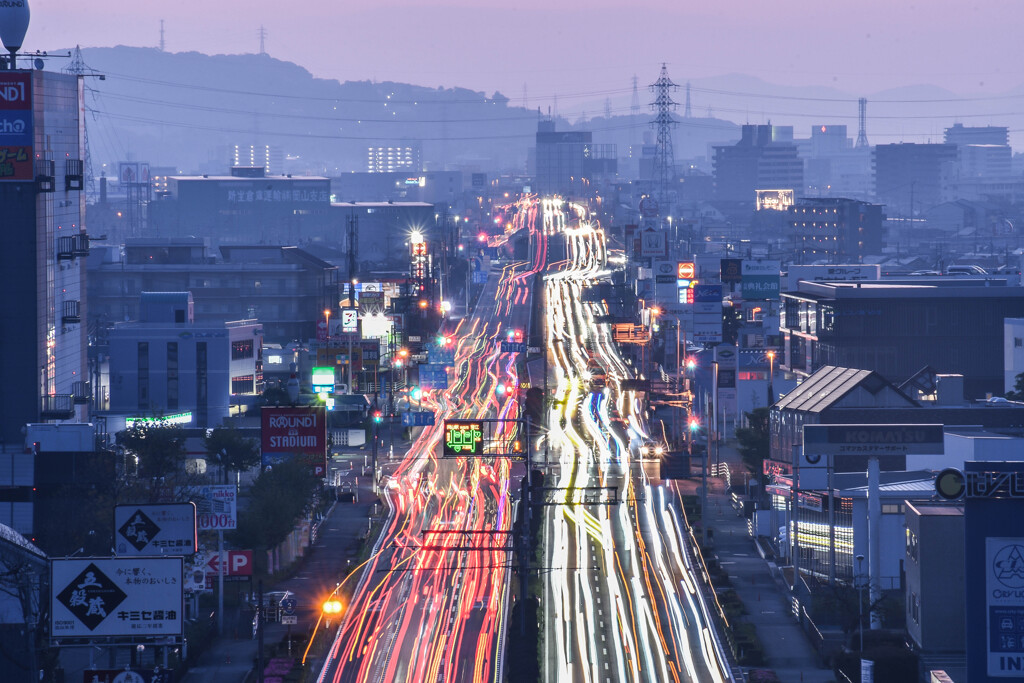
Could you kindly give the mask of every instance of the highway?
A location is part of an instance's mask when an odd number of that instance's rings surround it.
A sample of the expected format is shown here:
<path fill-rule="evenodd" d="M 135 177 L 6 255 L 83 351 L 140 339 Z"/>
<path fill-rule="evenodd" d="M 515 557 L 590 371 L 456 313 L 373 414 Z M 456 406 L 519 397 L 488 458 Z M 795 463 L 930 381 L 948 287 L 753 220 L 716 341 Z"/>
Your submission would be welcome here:
<path fill-rule="evenodd" d="M 538 229 L 539 203 L 530 198 L 515 205 L 513 223 L 505 232 L 532 231 L 530 260 L 494 267 L 473 315 L 442 333 L 456 346 L 455 365 L 449 372 L 449 389 L 423 393 L 423 409 L 435 412 L 435 426 L 425 428 L 385 483 L 382 495 L 390 511 L 370 559 L 333 640 L 318 682 L 465 681 L 500 681 L 513 560 L 510 537 L 523 467 L 507 457 L 440 458 L 444 418 L 503 418 L 515 421 L 519 416 L 517 354 L 501 353 L 499 343 L 510 331 L 529 327 L 532 284 L 546 261 L 546 241 Z M 510 425 L 500 423 L 496 430 L 503 439 L 519 438 Z"/>
<path fill-rule="evenodd" d="M 732 681 L 721 646 L 716 642 L 688 554 L 682 550 L 686 536 L 665 489 L 646 480 L 637 460 L 641 446 L 650 442 L 642 401 L 632 391 L 620 391 L 619 382 L 637 376 L 619 355 L 608 324 L 597 320 L 608 312 L 603 302 L 584 303 L 584 290 L 608 272 L 605 234 L 582 205 L 543 200 L 543 229 L 547 234 L 564 233 L 568 258 L 552 264 L 546 278 L 547 347 L 553 357 L 554 403 L 550 408 L 547 437 L 553 465 L 545 494 L 544 671 L 546 681 Z"/>

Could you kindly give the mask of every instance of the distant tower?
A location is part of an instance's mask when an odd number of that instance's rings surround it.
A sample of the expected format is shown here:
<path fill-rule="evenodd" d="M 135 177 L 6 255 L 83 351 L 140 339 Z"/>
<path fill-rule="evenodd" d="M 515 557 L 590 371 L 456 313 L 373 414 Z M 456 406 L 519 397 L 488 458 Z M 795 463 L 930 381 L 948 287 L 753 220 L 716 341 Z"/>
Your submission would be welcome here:
<path fill-rule="evenodd" d="M 632 97 L 630 113 L 632 117 L 638 117 L 641 112 L 638 88 L 638 77 L 634 74 L 632 81 L 633 90 L 632 91 Z"/>
<path fill-rule="evenodd" d="M 83 136 L 84 158 L 85 189 L 87 198 L 95 196 L 95 191 L 88 134 L 88 117 L 83 117 L 82 124 Z M 62 70 L 66 73 L 82 76 L 89 75 L 97 75 L 99 74 L 85 63 L 79 45 L 72 52 L 72 61 Z M 90 93 L 94 99 L 96 93 L 90 86 L 85 85 L 84 90 Z M 85 111 L 92 111 L 88 106 Z"/>
<path fill-rule="evenodd" d="M 667 71 L 667 64 L 663 63 L 658 81 L 650 85 L 650 89 L 655 95 L 655 100 L 649 105 L 656 115 L 650 123 L 651 127 L 657 130 L 655 159 L 654 163 L 659 195 L 658 200 L 663 212 L 667 207 L 669 183 L 673 172 L 674 162 L 672 131 L 678 124 L 671 112 L 679 106 L 671 97 L 671 92 L 678 89 L 677 85 L 670 80 Z"/>
<path fill-rule="evenodd" d="M 855 145 L 856 148 L 867 148 L 869 145 L 866 134 L 866 115 L 867 99 L 862 97 L 858 100 L 859 108 L 859 130 L 857 139 Z"/>
<path fill-rule="evenodd" d="M 612 114 L 611 107 L 611 102 L 610 98 L 606 98 L 604 105 L 604 116 L 606 120 L 610 119 Z"/>
<path fill-rule="evenodd" d="M 524 82 L 522 90 L 522 106 L 524 109 L 528 109 L 528 101 L 527 84 Z"/>
<path fill-rule="evenodd" d="M 684 112 L 684 118 L 692 118 L 691 101 L 691 87 L 689 82 L 687 82 L 686 87 L 685 105 Z"/>
<path fill-rule="evenodd" d="M 162 18 L 160 21 L 160 36 L 159 49 L 161 52 L 165 51 L 165 38 L 164 21 Z"/>
<path fill-rule="evenodd" d="M 558 97 L 556 93 L 553 97 L 553 104 L 551 116 L 552 121 L 557 120 L 558 114 Z"/>
<path fill-rule="evenodd" d="M 259 50 L 259 55 L 263 56 L 267 55 L 265 47 L 265 44 L 267 33 L 266 29 L 261 25 L 258 32 L 260 45 Z"/>

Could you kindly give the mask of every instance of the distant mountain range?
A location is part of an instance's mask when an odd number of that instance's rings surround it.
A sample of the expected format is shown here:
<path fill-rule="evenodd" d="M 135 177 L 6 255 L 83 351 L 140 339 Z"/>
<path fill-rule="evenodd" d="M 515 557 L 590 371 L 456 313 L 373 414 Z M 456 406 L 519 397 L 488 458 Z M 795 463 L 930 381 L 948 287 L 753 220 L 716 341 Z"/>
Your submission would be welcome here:
<path fill-rule="evenodd" d="M 236 144 L 280 144 L 295 171 L 335 174 L 366 169 L 368 147 L 420 140 L 427 168 L 453 167 L 489 171 L 523 171 L 541 112 L 513 105 L 507 97 L 459 88 L 435 89 L 401 83 L 318 79 L 301 66 L 264 55 L 214 55 L 162 52 L 154 48 L 118 47 L 82 49 L 84 61 L 106 79 L 87 79 L 86 109 L 94 168 L 130 158 L 187 172 L 223 172 L 229 162 L 229 148 Z M 682 105 L 676 113 L 680 121 L 674 137 L 676 160 L 706 156 L 709 144 L 735 141 L 742 122 L 793 125 L 798 137 L 808 137 L 812 126 L 846 124 L 851 138 L 857 135 L 857 96 L 828 87 L 782 87 L 748 76 L 736 74 L 690 82 L 691 118 L 684 118 Z M 958 120 L 967 125 L 1005 125 L 1024 132 L 1024 107 L 1024 86 L 994 98 L 965 99 L 935 86 L 919 86 L 868 94 L 868 136 L 871 143 L 941 140 L 943 129 Z M 557 119 L 558 130 L 591 129 L 596 144 L 617 144 L 620 159 L 650 131 L 649 91 L 641 92 L 641 112 L 633 116 L 628 96 L 573 105 L 581 112 L 601 113 L 584 121 Z M 685 88 L 674 96 L 683 105 Z"/>

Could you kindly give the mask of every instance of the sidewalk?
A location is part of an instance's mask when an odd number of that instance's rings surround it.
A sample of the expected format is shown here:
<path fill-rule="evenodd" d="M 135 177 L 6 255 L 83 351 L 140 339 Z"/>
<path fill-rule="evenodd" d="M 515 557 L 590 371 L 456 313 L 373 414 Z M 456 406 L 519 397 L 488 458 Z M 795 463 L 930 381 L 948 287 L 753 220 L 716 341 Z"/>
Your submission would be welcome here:
<path fill-rule="evenodd" d="M 723 480 L 709 477 L 707 524 L 713 538 L 713 544 L 706 558 L 717 557 L 721 566 L 729 575 L 732 586 L 748 612 L 741 619 L 754 625 L 765 650 L 766 663 L 758 668 L 774 670 L 780 680 L 789 683 L 832 683 L 835 679 L 831 670 L 823 667 L 815 650 L 792 614 L 788 593 L 773 577 L 772 569 L 767 561 L 760 556 L 747 529 L 747 520 L 733 508 Z M 719 461 L 729 463 L 736 484 L 747 474 L 740 455 L 732 446 L 721 445 Z M 679 480 L 680 493 L 696 494 L 701 482 Z"/>
<path fill-rule="evenodd" d="M 369 477 L 360 477 L 358 502 L 338 502 L 322 522 L 316 542 L 309 548 L 304 562 L 295 575 L 271 585 L 264 584 L 264 593 L 287 590 L 295 593 L 297 624 L 290 627 L 293 634 L 306 634 L 313 628 L 320 614 L 320 604 L 347 572 L 347 561 L 355 558 L 359 548 L 359 536 L 366 533 L 373 503 L 379 499 L 371 493 Z M 258 646 L 252 635 L 251 616 L 246 610 L 236 609 L 225 613 L 225 635 L 215 640 L 183 678 L 184 683 L 243 683 L 254 667 Z M 266 623 L 264 630 L 264 662 L 270 661 L 272 648 L 285 639 L 288 627 L 278 623 Z M 292 650 L 291 658 L 301 659 L 303 646 Z"/>

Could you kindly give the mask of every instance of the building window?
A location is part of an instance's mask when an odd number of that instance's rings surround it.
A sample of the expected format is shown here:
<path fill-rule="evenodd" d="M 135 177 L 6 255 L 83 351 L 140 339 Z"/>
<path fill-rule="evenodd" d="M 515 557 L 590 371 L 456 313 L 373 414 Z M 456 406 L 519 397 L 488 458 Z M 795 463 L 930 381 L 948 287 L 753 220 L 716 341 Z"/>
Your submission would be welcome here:
<path fill-rule="evenodd" d="M 231 381 L 231 394 L 250 394 L 254 393 L 254 375 L 245 375 L 247 376 L 233 377 Z"/>
<path fill-rule="evenodd" d="M 918 596 L 916 592 L 911 592 L 910 599 L 908 602 L 908 610 L 910 614 L 910 617 L 915 624 L 920 624 L 920 608 Z"/>
<path fill-rule="evenodd" d="M 897 504 L 887 504 L 883 503 L 881 507 L 882 507 L 882 514 L 905 514 L 905 504 L 901 503 Z"/>
<path fill-rule="evenodd" d="M 149 370 L 149 346 L 148 342 L 138 342 L 137 347 L 138 391 L 138 406 L 140 410 L 148 409 L 150 400 L 149 397 L 150 381 Z"/>
<path fill-rule="evenodd" d="M 252 358 L 254 354 L 253 340 L 232 341 L 232 352 L 231 356 L 232 360 L 240 360 L 250 358 Z"/>
<path fill-rule="evenodd" d="M 196 405 L 198 421 L 198 426 L 206 426 L 208 414 L 208 363 L 207 342 L 197 342 L 196 347 Z"/>
<path fill-rule="evenodd" d="M 1014 337 L 1014 344 L 1015 348 L 1019 348 L 1024 347 L 1024 340 L 1020 337 Z"/>
<path fill-rule="evenodd" d="M 167 408 L 170 410 L 176 410 L 179 406 L 179 385 L 178 362 L 178 342 L 167 342 Z"/>

